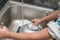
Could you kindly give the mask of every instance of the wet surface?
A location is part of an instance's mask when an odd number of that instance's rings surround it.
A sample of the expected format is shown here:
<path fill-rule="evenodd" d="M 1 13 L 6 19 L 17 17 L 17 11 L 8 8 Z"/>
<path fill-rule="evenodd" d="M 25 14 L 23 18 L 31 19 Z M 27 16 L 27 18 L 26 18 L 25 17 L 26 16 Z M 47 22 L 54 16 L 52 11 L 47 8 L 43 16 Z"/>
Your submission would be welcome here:
<path fill-rule="evenodd" d="M 57 9 L 59 8 L 59 4 L 58 4 L 60 0 L 28 0 L 30 1 L 26 0 L 23 0 L 24 2 L 25 3 L 33 5 L 46 7 L 48 8 Z M 13 0 L 16 1 L 22 2 L 22 0 Z"/>
<path fill-rule="evenodd" d="M 1 10 L 8 0 L 0 0 L 0 10 Z"/>

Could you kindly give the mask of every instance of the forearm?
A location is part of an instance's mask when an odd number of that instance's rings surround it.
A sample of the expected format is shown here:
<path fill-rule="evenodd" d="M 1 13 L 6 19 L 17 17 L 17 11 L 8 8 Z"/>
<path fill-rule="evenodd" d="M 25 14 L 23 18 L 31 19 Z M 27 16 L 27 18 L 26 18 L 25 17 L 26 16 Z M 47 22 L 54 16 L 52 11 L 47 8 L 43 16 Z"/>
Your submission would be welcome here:
<path fill-rule="evenodd" d="M 58 10 L 51 13 L 51 14 L 45 17 L 41 18 L 43 22 L 45 21 L 56 20 L 57 16 L 57 14 L 58 14 L 60 10 Z"/>
<path fill-rule="evenodd" d="M 11 32 L 7 35 L 10 35 L 8 37 L 10 38 L 17 39 L 21 40 L 19 39 L 26 39 L 24 40 L 33 39 L 33 40 L 40 39 L 41 40 L 51 38 L 51 37 L 48 32 L 48 28 L 46 28 L 40 31 L 41 32 L 33 33 L 13 33 Z"/>

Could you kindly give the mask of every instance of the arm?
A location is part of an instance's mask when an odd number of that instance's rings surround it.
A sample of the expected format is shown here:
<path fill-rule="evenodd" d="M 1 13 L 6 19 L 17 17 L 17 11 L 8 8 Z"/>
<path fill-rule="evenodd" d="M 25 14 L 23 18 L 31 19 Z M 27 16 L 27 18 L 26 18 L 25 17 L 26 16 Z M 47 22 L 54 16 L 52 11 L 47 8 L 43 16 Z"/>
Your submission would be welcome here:
<path fill-rule="evenodd" d="M 58 10 L 51 13 L 51 14 L 45 17 L 41 18 L 43 22 L 45 21 L 56 20 L 57 16 L 57 15 L 60 11 L 60 10 Z"/>
<path fill-rule="evenodd" d="M 10 33 L 6 35 L 9 35 L 7 37 L 15 39 L 20 39 L 18 40 L 23 39 L 27 40 L 30 39 L 34 39 L 32 40 L 36 39 L 34 40 L 39 39 L 41 40 L 46 39 L 51 38 L 51 37 L 48 32 L 48 28 L 46 28 L 40 31 L 41 32 L 33 33 L 18 33 L 8 32 Z"/>
<path fill-rule="evenodd" d="M 6 26 L 1 27 L 1 24 L 0 26 L 0 39 L 3 38 L 7 37 L 7 35 L 9 32 L 9 31 Z"/>
<path fill-rule="evenodd" d="M 40 31 L 41 32 L 33 33 L 17 33 L 9 32 L 9 34 L 7 34 L 9 38 L 18 39 L 27 39 L 25 40 L 30 39 L 41 39 L 39 40 L 46 39 L 51 38 L 51 37 L 48 32 L 48 28 L 46 28 Z M 43 21 L 55 20 L 57 17 L 58 12 L 59 14 L 59 10 L 56 11 L 47 16 L 42 18 Z"/>
<path fill-rule="evenodd" d="M 51 20 L 56 20 L 57 16 L 57 15 L 59 12 L 59 10 L 52 12 L 51 14 L 42 18 L 38 19 L 37 18 L 32 20 L 32 22 L 35 26 L 36 25 L 40 23 L 47 22 Z"/>

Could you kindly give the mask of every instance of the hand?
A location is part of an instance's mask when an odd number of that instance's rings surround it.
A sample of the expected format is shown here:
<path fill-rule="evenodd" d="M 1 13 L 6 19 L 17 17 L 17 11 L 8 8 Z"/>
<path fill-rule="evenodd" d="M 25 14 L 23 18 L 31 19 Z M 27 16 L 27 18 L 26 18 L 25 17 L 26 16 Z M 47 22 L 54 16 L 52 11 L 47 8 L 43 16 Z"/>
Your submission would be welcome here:
<path fill-rule="evenodd" d="M 5 27 L 4 25 L 2 29 L 0 24 L 0 38 L 4 38 L 8 36 L 7 35 L 9 31 L 6 26 Z"/>
<path fill-rule="evenodd" d="M 33 25 L 39 25 L 37 24 L 42 23 L 42 19 L 36 19 L 38 18 L 32 20 Z"/>

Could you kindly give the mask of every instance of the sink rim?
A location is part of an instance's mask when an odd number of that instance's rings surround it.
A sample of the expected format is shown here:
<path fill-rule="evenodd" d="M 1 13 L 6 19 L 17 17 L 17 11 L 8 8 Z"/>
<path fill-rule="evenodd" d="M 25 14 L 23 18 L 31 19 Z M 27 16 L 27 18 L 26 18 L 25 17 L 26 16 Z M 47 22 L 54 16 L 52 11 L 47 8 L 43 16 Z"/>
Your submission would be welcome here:
<path fill-rule="evenodd" d="M 4 15 L 5 12 L 11 7 L 18 6 L 22 6 L 22 3 L 14 1 L 9 0 L 5 5 L 1 11 L 0 12 L 0 17 L 1 19 L 2 15 Z M 40 7 L 33 5 L 25 4 L 24 2 L 23 6 L 26 7 L 32 8 L 40 10 L 52 11 L 55 11 L 53 9 L 42 7 L 40 5 Z"/>

